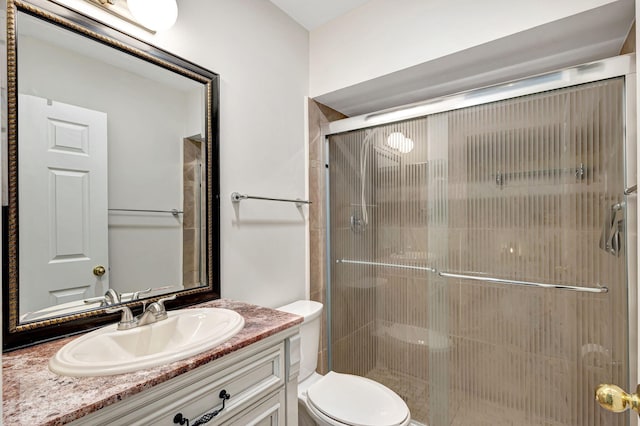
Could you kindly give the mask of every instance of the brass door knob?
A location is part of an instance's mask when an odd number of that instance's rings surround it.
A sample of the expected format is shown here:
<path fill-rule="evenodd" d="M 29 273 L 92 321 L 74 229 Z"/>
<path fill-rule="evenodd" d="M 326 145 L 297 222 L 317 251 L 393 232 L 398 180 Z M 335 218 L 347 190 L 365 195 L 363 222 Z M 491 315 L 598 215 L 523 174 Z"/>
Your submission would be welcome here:
<path fill-rule="evenodd" d="M 106 272 L 105 266 L 99 265 L 93 268 L 93 274 L 98 277 L 99 277 L 103 276 Z"/>
<path fill-rule="evenodd" d="M 600 384 L 596 390 L 595 395 L 596 400 L 601 406 L 607 410 L 618 413 L 623 412 L 629 408 L 635 411 L 640 415 L 640 385 L 638 385 L 635 394 L 629 394 L 616 385 L 606 384 Z"/>

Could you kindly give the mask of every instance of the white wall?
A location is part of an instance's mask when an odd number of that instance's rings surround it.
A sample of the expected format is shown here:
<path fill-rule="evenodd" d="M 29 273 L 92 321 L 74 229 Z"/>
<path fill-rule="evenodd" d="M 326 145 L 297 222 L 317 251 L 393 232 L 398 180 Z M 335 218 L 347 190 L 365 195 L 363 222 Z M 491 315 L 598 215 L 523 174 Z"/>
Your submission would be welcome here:
<path fill-rule="evenodd" d="M 565 1 L 543 0 L 536 1 L 492 0 L 372 0 L 362 6 L 310 32 L 310 96 L 315 97 L 446 56 L 610 3 L 615 0 L 573 0 Z"/>
<path fill-rule="evenodd" d="M 236 211 L 230 200 L 230 194 L 235 191 L 256 195 L 295 198 L 305 196 L 305 163 L 306 155 L 304 98 L 308 93 L 308 32 L 267 0 L 180 0 L 178 21 L 172 29 L 152 36 L 138 35 L 158 46 L 219 74 L 221 78 L 220 131 L 221 153 L 221 240 L 222 296 L 273 307 L 305 296 L 305 255 L 307 210 L 300 211 L 292 204 L 257 201 L 243 201 Z M 64 0 L 78 8 L 86 7 L 76 0 Z M 134 32 L 129 26 L 113 20 L 113 24 Z"/>
<path fill-rule="evenodd" d="M 308 33 L 268 0 L 219 0 L 211 1 L 183 0 L 178 2 L 180 8 L 178 22 L 174 28 L 156 36 L 154 42 L 172 52 L 221 74 L 220 132 L 221 148 L 221 226 L 222 296 L 272 307 L 303 297 L 305 293 L 305 252 L 307 209 L 301 214 L 294 205 L 262 201 L 243 201 L 235 210 L 229 195 L 235 191 L 256 195 L 292 198 L 305 196 L 305 174 L 306 144 L 304 137 L 305 120 L 303 103 L 308 91 Z"/>

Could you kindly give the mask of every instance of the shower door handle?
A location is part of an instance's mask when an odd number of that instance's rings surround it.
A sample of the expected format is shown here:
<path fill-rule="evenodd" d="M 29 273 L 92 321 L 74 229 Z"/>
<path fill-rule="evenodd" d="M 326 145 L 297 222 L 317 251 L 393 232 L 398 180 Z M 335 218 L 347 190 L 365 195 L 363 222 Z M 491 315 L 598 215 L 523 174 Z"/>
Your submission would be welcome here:
<path fill-rule="evenodd" d="M 606 410 L 618 413 L 623 412 L 630 408 L 640 415 L 640 385 L 636 388 L 636 393 L 630 394 L 626 392 L 616 385 L 606 384 L 602 384 L 597 387 L 595 394 L 596 401 Z"/>

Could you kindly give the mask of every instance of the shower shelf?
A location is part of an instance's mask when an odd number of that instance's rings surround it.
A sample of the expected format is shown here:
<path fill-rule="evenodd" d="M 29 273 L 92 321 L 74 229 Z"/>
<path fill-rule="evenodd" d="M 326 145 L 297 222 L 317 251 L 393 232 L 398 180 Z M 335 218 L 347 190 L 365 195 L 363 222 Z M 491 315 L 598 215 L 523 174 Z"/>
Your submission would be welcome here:
<path fill-rule="evenodd" d="M 356 265 L 376 266 L 425 271 L 434 273 L 443 278 L 453 278 L 476 281 L 481 281 L 500 284 L 520 286 L 534 287 L 550 289 L 567 290 L 571 291 L 592 293 L 599 294 L 608 293 L 608 289 L 606 286 L 590 287 L 543 283 L 515 280 L 505 279 L 473 274 L 464 274 L 441 271 L 430 267 L 376 262 L 339 259 L 335 263 L 358 264 Z"/>

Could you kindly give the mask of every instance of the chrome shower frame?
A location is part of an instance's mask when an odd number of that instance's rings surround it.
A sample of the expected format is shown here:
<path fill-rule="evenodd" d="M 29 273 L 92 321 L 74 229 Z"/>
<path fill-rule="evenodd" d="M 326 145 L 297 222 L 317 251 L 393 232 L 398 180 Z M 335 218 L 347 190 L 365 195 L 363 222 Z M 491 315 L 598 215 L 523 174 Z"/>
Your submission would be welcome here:
<path fill-rule="evenodd" d="M 628 315 L 628 383 L 618 384 L 628 388 L 640 382 L 638 374 L 638 265 L 637 232 L 638 216 L 636 184 L 638 155 L 637 146 L 636 67 L 635 54 L 630 54 L 579 65 L 522 79 L 393 108 L 336 121 L 323 126 L 320 137 L 324 139 L 326 218 L 326 333 L 328 353 L 328 368 L 332 370 L 331 319 L 331 248 L 330 227 L 331 221 L 329 157 L 330 148 L 329 136 L 351 131 L 364 129 L 430 115 L 547 91 L 554 90 L 617 77 L 624 77 L 625 83 L 624 108 L 624 130 L 625 186 L 621 190 L 625 197 L 626 230 L 625 235 L 627 277 Z M 638 425 L 638 417 L 630 414 L 630 425 Z"/>

